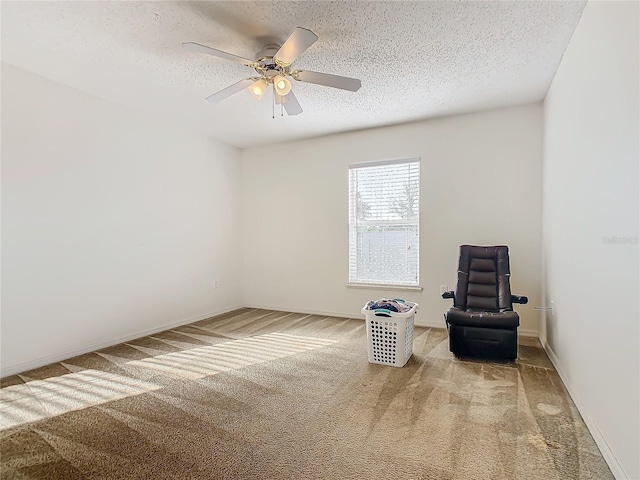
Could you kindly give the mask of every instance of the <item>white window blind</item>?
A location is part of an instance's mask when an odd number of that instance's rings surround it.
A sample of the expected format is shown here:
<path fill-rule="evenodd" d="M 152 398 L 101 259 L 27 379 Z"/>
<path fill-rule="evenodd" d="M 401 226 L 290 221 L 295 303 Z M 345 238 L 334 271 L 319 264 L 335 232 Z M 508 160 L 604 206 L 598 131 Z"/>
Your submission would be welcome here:
<path fill-rule="evenodd" d="M 420 164 L 419 159 L 408 159 L 353 165 L 349 167 L 349 283 L 362 284 L 419 286 L 419 240 Z"/>

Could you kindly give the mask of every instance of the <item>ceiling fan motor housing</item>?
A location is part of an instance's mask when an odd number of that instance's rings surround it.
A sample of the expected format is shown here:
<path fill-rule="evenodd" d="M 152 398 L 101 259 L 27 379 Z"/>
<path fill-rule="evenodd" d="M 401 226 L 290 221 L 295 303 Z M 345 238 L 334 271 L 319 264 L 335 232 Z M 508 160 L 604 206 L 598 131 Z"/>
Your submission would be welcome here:
<path fill-rule="evenodd" d="M 274 59 L 275 54 L 279 51 L 281 45 L 273 44 L 266 44 L 264 48 L 257 53 L 254 68 L 258 74 L 269 82 L 271 82 L 273 78 L 279 75 L 285 76 L 290 74 L 290 68 L 278 64 Z"/>
<path fill-rule="evenodd" d="M 280 48 L 280 45 L 276 44 L 266 44 L 256 55 L 256 62 L 260 62 L 268 59 L 273 61 L 273 58 Z"/>

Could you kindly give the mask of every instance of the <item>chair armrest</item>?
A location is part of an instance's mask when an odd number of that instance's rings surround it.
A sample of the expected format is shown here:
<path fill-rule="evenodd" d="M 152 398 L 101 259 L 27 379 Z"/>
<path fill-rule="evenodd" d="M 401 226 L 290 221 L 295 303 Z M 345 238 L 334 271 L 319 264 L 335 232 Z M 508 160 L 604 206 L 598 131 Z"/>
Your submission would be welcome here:
<path fill-rule="evenodd" d="M 512 303 L 525 304 L 529 303 L 528 302 L 528 297 L 524 296 L 512 295 L 511 298 Z"/>
<path fill-rule="evenodd" d="M 442 293 L 442 298 L 445 299 L 454 299 L 455 297 L 454 291 L 448 291 Z"/>

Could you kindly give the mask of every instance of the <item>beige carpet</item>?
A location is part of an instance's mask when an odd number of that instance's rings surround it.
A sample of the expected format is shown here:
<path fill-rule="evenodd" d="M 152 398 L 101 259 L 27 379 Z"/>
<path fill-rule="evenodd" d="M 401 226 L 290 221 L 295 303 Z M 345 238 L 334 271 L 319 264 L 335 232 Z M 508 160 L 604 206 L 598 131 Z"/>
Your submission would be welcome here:
<path fill-rule="evenodd" d="M 462 479 L 588 479 L 601 480 L 613 478 L 569 396 L 537 340 L 523 338 L 517 362 L 507 364 L 456 360 L 448 351 L 446 330 L 415 327 L 414 355 L 403 369 L 367 363 L 365 321 L 259 310 L 244 309 L 3 379 L 0 394 L 0 444 L 2 479 Z"/>

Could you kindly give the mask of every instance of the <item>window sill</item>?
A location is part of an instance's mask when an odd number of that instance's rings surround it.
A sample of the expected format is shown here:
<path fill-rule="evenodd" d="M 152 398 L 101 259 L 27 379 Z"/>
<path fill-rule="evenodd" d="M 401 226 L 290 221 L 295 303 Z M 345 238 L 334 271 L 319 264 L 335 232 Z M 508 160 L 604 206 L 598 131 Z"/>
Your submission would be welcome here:
<path fill-rule="evenodd" d="M 349 288 L 370 289 L 381 290 L 404 291 L 423 291 L 423 288 L 419 286 L 403 285 L 376 284 L 358 283 L 348 283 L 345 285 Z"/>

